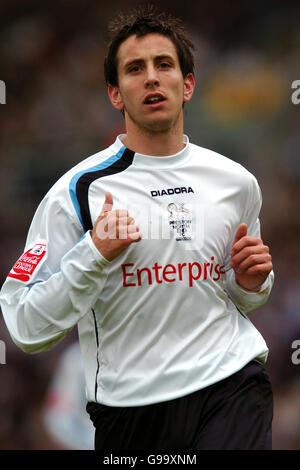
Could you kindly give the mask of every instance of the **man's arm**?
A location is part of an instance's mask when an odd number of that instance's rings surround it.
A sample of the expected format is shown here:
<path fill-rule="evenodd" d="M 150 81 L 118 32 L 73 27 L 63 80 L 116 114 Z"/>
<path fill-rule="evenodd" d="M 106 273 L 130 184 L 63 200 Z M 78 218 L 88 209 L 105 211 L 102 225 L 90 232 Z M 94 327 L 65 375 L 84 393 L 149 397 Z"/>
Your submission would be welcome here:
<path fill-rule="evenodd" d="M 260 230 L 259 215 L 261 207 L 261 193 L 257 181 L 253 178 L 250 185 L 247 207 L 243 216 L 246 223 L 242 223 L 238 226 L 233 240 L 229 249 L 229 263 L 226 274 L 226 289 L 231 298 L 242 311 L 247 312 L 264 304 L 268 299 L 274 280 L 274 275 L 272 261 L 268 246 L 263 243 L 260 234 Z"/>
<path fill-rule="evenodd" d="M 65 200 L 49 196 L 39 206 L 31 225 L 24 253 L 9 274 L 1 290 L 0 299 L 4 319 L 14 342 L 27 353 L 37 353 L 50 348 L 64 337 L 94 306 L 106 282 L 109 262 L 129 246 L 129 244 L 141 238 L 132 218 L 124 216 L 123 211 L 112 211 L 112 197 L 108 194 L 92 233 L 88 232 L 82 236 L 82 229 L 71 218 L 68 210 L 64 209 Z M 116 237 L 110 239 L 107 228 L 109 217 L 115 221 L 117 228 Z M 44 246 L 45 255 L 40 261 L 38 255 L 33 262 L 31 256 L 37 246 Z M 119 228 L 122 227 L 122 233 L 133 234 L 120 239 Z M 36 268 L 31 269 L 36 260 Z M 102 233 L 99 226 L 102 221 Z M 106 254 L 107 260 L 101 253 Z"/>
<path fill-rule="evenodd" d="M 9 274 L 1 290 L 0 299 L 3 316 L 13 341 L 26 352 L 34 353 L 49 349 L 66 335 L 69 330 L 92 308 L 106 280 L 108 261 L 103 258 L 94 246 L 88 233 L 84 235 L 80 226 L 71 217 L 65 199 L 59 195 L 50 191 L 38 208 L 32 222 L 28 235 L 24 252 Z M 31 257 L 37 246 L 42 246 L 44 250 L 44 255 L 42 259 Z"/>
<path fill-rule="evenodd" d="M 259 292 L 262 286 L 268 277 L 273 268 L 272 262 L 272 258 L 269 252 L 269 247 L 263 243 L 260 237 L 252 237 L 247 235 L 247 225 L 243 223 L 238 227 L 230 254 L 231 258 L 230 267 L 232 267 L 234 271 L 237 284 L 246 290 L 252 292 Z"/>

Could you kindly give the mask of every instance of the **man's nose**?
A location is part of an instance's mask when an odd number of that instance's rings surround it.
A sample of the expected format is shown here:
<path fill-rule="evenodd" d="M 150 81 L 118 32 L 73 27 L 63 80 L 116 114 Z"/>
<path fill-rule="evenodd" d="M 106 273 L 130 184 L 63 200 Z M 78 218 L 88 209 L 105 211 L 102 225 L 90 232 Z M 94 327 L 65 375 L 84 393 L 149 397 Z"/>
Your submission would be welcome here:
<path fill-rule="evenodd" d="M 145 86 L 148 88 L 152 86 L 156 86 L 159 85 L 159 79 L 157 73 L 157 71 L 155 67 L 148 67 L 146 71 Z"/>

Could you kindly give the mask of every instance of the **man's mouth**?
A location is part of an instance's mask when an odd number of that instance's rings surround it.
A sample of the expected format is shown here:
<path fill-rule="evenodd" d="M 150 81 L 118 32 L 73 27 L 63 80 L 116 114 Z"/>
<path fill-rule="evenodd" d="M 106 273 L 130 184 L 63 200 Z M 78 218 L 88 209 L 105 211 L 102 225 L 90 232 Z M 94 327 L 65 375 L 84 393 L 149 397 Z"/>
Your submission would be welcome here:
<path fill-rule="evenodd" d="M 152 94 L 154 95 L 147 96 L 144 101 L 144 104 L 148 104 L 149 105 L 158 103 L 167 100 L 161 95 L 156 95 Z"/>

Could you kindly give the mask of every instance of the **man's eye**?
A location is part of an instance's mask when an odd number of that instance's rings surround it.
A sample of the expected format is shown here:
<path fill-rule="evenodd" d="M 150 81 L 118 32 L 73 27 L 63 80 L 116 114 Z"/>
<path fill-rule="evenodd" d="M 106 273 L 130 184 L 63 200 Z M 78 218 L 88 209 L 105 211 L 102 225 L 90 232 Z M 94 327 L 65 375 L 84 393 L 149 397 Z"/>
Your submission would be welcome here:
<path fill-rule="evenodd" d="M 134 66 L 130 68 L 129 71 L 130 72 L 134 72 L 132 73 L 137 72 L 140 70 L 140 66 Z"/>
<path fill-rule="evenodd" d="M 160 67 L 163 68 L 169 68 L 170 66 L 170 64 L 168 63 L 163 63 L 165 62 L 161 63 L 160 62 Z"/>

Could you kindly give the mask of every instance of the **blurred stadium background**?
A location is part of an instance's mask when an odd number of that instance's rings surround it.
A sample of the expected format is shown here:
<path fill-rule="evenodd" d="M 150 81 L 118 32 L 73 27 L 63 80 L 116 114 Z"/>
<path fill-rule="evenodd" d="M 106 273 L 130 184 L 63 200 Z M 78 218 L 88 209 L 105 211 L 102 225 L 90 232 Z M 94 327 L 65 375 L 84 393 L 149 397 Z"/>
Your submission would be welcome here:
<path fill-rule="evenodd" d="M 300 162 L 300 107 L 291 102 L 292 82 L 300 78 L 300 2 L 260 1 L 237 2 L 233 1 L 200 2 L 175 0 L 151 2 L 183 19 L 196 46 L 196 92 L 192 101 L 185 109 L 185 131 L 193 142 L 216 151 L 241 163 L 257 176 L 263 192 L 262 237 L 271 247 L 276 275 L 273 292 L 267 304 L 251 314 L 250 318 L 264 336 L 270 349 L 267 367 L 273 383 L 275 403 L 273 433 L 273 449 L 300 449 L 300 365 L 292 363 L 293 341 L 300 340 L 300 246 L 299 242 Z M 7 104 L 0 106 L 0 280 L 2 285 L 8 272 L 23 249 L 26 235 L 33 214 L 40 200 L 58 177 L 77 162 L 110 144 L 118 133 L 123 132 L 123 117 L 110 106 L 102 75 L 107 23 L 120 9 L 125 10 L 142 3 L 137 1 L 69 0 L 0 0 L 0 79 L 6 83 Z M 77 329 L 51 351 L 31 357 L 22 352 L 12 343 L 1 316 L 0 325 L 0 339 L 6 343 L 6 364 L 0 365 L 0 449 L 59 449 L 76 447 L 75 441 L 68 443 L 53 434 L 45 416 L 58 400 L 50 391 L 64 354 L 77 340 Z M 65 412 L 68 407 L 68 403 L 61 406 Z"/>

